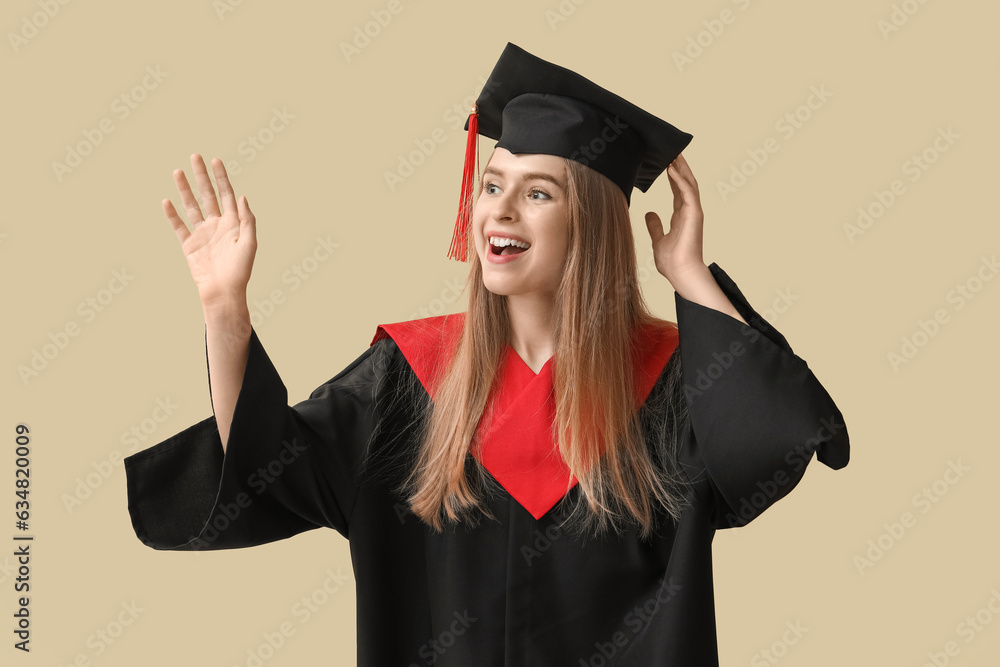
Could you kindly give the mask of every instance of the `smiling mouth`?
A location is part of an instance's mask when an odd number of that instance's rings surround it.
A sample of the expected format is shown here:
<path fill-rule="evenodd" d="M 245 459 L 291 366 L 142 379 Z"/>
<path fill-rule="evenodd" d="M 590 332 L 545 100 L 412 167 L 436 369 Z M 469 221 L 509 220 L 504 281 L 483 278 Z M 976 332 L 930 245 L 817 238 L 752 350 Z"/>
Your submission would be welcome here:
<path fill-rule="evenodd" d="M 491 245 L 490 248 L 493 255 L 509 255 L 523 253 L 527 249 L 514 246 L 508 246 L 500 247 Z"/>
<path fill-rule="evenodd" d="M 510 255 L 522 253 L 530 247 L 529 243 L 501 237 L 488 237 L 488 243 L 491 254 L 498 255 Z"/>

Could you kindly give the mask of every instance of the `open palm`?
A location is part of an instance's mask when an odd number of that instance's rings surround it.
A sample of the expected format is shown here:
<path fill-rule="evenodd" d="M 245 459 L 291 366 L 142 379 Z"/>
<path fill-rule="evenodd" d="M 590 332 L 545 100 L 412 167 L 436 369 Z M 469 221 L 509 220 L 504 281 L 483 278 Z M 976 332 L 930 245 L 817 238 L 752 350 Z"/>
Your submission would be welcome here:
<path fill-rule="evenodd" d="M 218 199 L 201 154 L 192 154 L 191 162 L 201 197 L 200 207 L 182 169 L 174 170 L 173 175 L 191 226 L 190 231 L 168 198 L 162 201 L 162 207 L 180 242 L 203 305 L 207 306 L 229 299 L 242 299 L 244 303 L 256 248 L 255 219 L 244 196 L 237 202 L 222 160 L 213 159 L 212 165 L 218 190 Z"/>

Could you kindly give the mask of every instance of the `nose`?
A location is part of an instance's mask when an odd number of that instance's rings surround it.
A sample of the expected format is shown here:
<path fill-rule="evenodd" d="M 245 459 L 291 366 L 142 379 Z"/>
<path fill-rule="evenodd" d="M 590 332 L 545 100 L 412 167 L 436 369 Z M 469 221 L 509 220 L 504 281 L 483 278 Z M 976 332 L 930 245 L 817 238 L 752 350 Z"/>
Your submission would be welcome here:
<path fill-rule="evenodd" d="M 514 196 L 513 192 L 505 191 L 500 194 L 492 196 L 493 204 L 491 208 L 491 217 L 495 220 L 499 221 L 506 220 L 513 220 L 516 214 L 516 207 L 512 198 Z"/>

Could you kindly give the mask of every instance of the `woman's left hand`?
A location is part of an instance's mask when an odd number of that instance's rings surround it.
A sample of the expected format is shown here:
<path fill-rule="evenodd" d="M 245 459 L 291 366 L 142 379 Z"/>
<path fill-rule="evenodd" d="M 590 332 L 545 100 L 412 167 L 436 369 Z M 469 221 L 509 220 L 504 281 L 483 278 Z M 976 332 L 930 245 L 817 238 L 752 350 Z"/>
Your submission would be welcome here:
<path fill-rule="evenodd" d="M 725 313 L 746 324 L 746 322 L 726 296 L 703 261 L 703 225 L 704 217 L 697 183 L 684 157 L 680 155 L 666 169 L 674 196 L 673 211 L 668 232 L 664 233 L 660 217 L 654 212 L 648 212 L 645 218 L 652 241 L 655 264 L 658 271 L 665 276 L 679 295 L 688 300 Z"/>
<path fill-rule="evenodd" d="M 659 273 L 666 277 L 675 289 L 689 281 L 702 279 L 708 270 L 703 260 L 703 226 L 704 216 L 697 182 L 683 155 L 679 155 L 666 169 L 674 197 L 672 214 L 668 232 L 664 233 L 660 216 L 654 212 L 646 212 L 645 219 L 652 241 L 655 265 Z"/>

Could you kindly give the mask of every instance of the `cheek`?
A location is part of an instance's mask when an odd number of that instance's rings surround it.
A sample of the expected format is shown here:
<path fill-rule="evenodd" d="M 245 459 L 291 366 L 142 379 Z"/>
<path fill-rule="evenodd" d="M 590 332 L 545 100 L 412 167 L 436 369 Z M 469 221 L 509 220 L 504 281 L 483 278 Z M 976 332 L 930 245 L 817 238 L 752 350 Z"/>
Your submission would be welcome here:
<path fill-rule="evenodd" d="M 484 238 L 482 232 L 484 225 L 483 216 L 479 213 L 479 209 L 474 209 L 471 224 L 471 232 L 475 248 L 480 251 L 483 244 L 483 240 Z"/>
<path fill-rule="evenodd" d="M 553 221 L 549 229 L 547 246 L 548 250 L 547 254 L 550 261 L 561 265 L 565 260 L 568 255 L 569 249 L 569 236 L 568 223 L 563 216 Z"/>

